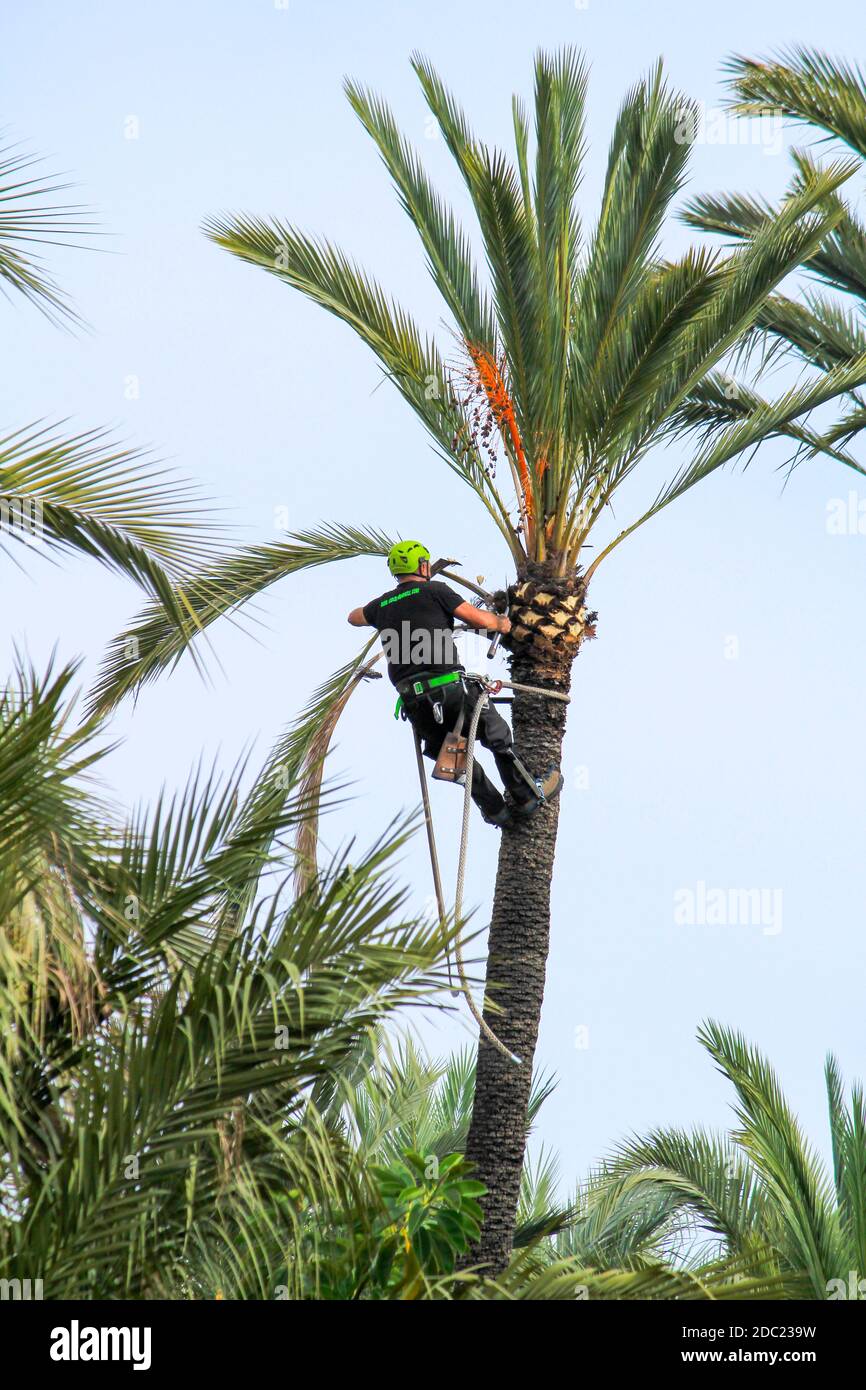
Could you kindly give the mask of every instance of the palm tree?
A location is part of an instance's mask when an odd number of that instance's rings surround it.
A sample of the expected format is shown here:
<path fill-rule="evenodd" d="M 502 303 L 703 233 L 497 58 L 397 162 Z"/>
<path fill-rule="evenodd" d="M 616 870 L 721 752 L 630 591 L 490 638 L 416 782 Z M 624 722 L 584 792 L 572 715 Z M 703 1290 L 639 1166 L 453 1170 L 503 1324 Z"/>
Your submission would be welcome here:
<path fill-rule="evenodd" d="M 0 434 L 0 548 L 21 561 L 22 556 L 76 550 L 134 581 L 173 622 L 190 622 L 191 610 L 183 601 L 182 578 L 209 558 L 214 549 L 213 527 L 190 485 L 169 475 L 140 451 L 118 446 L 104 429 L 89 429 L 70 435 L 39 420 Z M 55 324 L 77 327 L 82 321 L 47 269 L 38 247 L 59 245 L 81 246 L 80 238 L 96 235 L 86 208 L 57 199 L 67 186 L 31 173 L 37 161 L 15 145 L 0 144 L 0 291 L 22 296 Z"/>
<path fill-rule="evenodd" d="M 661 257 L 659 241 L 665 216 L 686 175 L 690 146 L 681 133 L 691 104 L 668 88 L 658 67 L 627 94 L 615 125 L 600 211 L 594 228 L 583 233 L 576 200 L 584 162 L 586 71 L 580 56 L 567 50 L 535 59 L 534 138 L 521 100 L 513 100 L 516 160 L 480 142 L 430 64 L 416 56 L 413 67 L 472 201 L 485 253 L 486 277 L 475 267 L 468 238 L 381 100 L 352 81 L 346 84 L 350 103 L 375 142 L 420 239 L 450 319 L 451 337 L 444 352 L 385 291 L 338 249 L 281 221 L 234 215 L 211 220 L 206 231 L 217 244 L 306 295 L 356 330 L 425 427 L 439 456 L 471 490 L 508 550 L 515 574 L 507 593 L 480 597 L 511 612 L 510 658 L 513 680 L 568 695 L 573 660 L 595 626 L 587 591 L 600 565 L 630 533 L 738 454 L 768 436 L 789 433 L 805 411 L 866 379 L 866 356 L 732 420 L 716 421 L 699 391 L 748 332 L 767 297 L 787 274 L 817 251 L 840 217 L 824 204 L 850 171 L 840 162 L 785 202 L 777 217 L 733 252 L 691 251 L 673 263 Z M 485 1006 L 488 1022 L 521 1063 L 518 1067 L 481 1039 L 468 1154 L 486 1188 L 483 1234 L 474 1256 L 496 1271 L 508 1264 L 521 1179 L 532 1068 L 543 997 L 558 813 L 555 805 L 503 837 L 491 920 Z M 114 642 L 92 701 L 102 710 L 170 665 L 201 629 L 298 569 L 342 559 L 385 555 L 394 538 L 354 525 L 327 525 L 227 556 L 184 587 L 195 616 L 180 629 L 152 606 Z M 561 763 L 566 705 L 520 692 L 512 706 L 516 740 L 532 768 Z M 605 531 L 614 496 L 639 467 L 648 474 L 652 447 L 693 438 L 692 450 L 661 485 L 651 482 L 653 501 L 615 535 Z M 311 704 L 306 748 L 323 752 L 314 734 L 366 672 L 368 646 Z"/>
<path fill-rule="evenodd" d="M 283 1265 L 300 1277 L 318 1266 L 308 1250 L 307 1210 L 325 1227 L 333 1209 L 355 1211 L 356 1245 L 365 1237 L 372 1186 L 350 1151 L 320 1124 L 306 1098 L 397 1008 L 430 998 L 442 984 L 440 927 L 407 917 L 388 871 L 393 852 L 405 839 L 400 827 L 349 864 L 338 859 L 300 899 L 282 893 L 285 870 L 276 857 L 262 874 L 260 854 L 245 831 L 240 767 L 225 780 L 198 769 L 181 792 L 127 818 L 105 803 L 91 780 L 106 751 L 102 723 L 69 724 L 71 668 L 39 676 L 20 667 L 0 703 L 0 1278 L 42 1281 L 49 1299 L 203 1296 L 202 1270 L 259 1270 L 254 1245 L 267 1225 Z M 226 885 L 246 881 L 256 879 L 251 908 L 242 915 L 226 911 Z M 293 794 L 270 828 L 275 837 L 296 824 L 304 809 Z M 273 1284 L 249 1296 L 275 1297 Z"/>
<path fill-rule="evenodd" d="M 779 291 L 766 298 L 746 345 L 759 350 L 765 362 L 790 353 L 807 366 L 828 373 L 851 364 L 866 351 L 866 256 L 866 227 L 855 205 L 833 192 L 823 205 L 839 214 L 831 233 L 803 265 L 815 284 L 795 299 Z M 820 140 L 844 146 L 855 158 L 860 175 L 866 166 L 866 81 L 858 68 L 815 50 L 799 47 L 764 61 L 735 56 L 727 65 L 733 92 L 732 109 L 742 116 L 786 118 Z M 773 206 L 761 196 L 722 194 L 695 198 L 684 213 L 687 224 L 736 239 L 748 238 L 776 215 Z M 856 388 L 845 394 L 845 407 L 838 421 L 818 439 L 802 437 L 805 455 L 819 448 L 862 474 L 866 470 L 846 449 L 866 423 L 866 402 Z M 795 196 L 821 175 L 811 151 L 794 150 L 792 190 Z M 758 397 L 744 384 L 728 391 L 717 407 L 733 418 L 738 409 L 753 409 Z"/>
<path fill-rule="evenodd" d="M 860 1298 L 866 1295 L 866 1108 L 861 1085 L 854 1086 L 850 1112 L 846 1110 L 843 1084 L 836 1060 L 830 1055 L 825 1068 L 834 1167 L 831 1176 L 806 1140 L 769 1063 L 740 1035 L 709 1021 L 700 1031 L 698 1037 L 737 1092 L 736 1129 L 729 1135 L 716 1136 L 702 1131 L 660 1130 L 625 1144 L 610 1165 L 610 1173 L 630 1188 L 648 1187 L 675 1197 L 688 1230 L 694 1222 L 722 1256 L 751 1258 L 769 1276 L 777 1272 L 792 1298 Z"/>

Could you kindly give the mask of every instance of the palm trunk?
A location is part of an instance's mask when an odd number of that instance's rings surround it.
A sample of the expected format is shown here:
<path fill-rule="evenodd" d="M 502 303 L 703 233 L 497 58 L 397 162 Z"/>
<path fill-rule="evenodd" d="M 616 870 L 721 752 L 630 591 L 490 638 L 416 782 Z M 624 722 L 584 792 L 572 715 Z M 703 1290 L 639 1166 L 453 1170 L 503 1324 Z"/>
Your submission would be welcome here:
<path fill-rule="evenodd" d="M 481 1238 L 470 1254 L 468 1263 L 483 1264 L 489 1274 L 502 1270 L 510 1259 L 526 1139 L 527 1112 L 533 1064 L 543 1001 L 550 923 L 550 899 L 560 802 L 559 798 L 548 807 L 542 807 L 528 823 L 503 833 L 489 936 L 484 1016 L 501 1041 L 522 1060 L 517 1067 L 482 1038 L 479 1044 L 474 1104 L 466 1151 L 488 1193 L 481 1200 L 484 1216 Z M 534 774 L 543 774 L 551 764 L 560 765 L 566 718 L 566 703 L 517 693 L 512 708 L 516 752 Z M 542 674 L 531 653 L 517 651 L 512 660 L 512 678 L 518 682 L 543 685 L 567 694 L 570 686 L 571 660 L 545 664 Z M 488 1000 L 495 1000 L 498 1008 L 491 1010 Z"/>

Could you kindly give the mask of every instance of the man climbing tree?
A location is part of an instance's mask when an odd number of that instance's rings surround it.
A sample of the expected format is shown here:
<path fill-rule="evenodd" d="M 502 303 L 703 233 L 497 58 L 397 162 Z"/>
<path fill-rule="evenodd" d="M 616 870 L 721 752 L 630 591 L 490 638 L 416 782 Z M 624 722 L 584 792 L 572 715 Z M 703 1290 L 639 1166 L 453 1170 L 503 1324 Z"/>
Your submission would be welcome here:
<path fill-rule="evenodd" d="M 425 756 L 437 761 L 450 731 L 458 737 L 480 693 L 481 685 L 466 676 L 454 639 L 455 617 L 470 628 L 508 635 L 512 627 L 508 617 L 474 607 L 444 583 L 430 579 L 430 552 L 417 541 L 396 542 L 388 554 L 388 567 L 398 585 L 350 613 L 347 620 L 354 626 L 374 626 L 380 635 L 390 678 L 400 694 L 399 708 L 423 741 Z M 551 768 L 532 792 L 528 775 L 515 755 L 509 726 L 490 703 L 481 714 L 477 736 L 482 745 L 492 752 L 509 799 L 508 804 L 479 766 L 474 767 L 471 795 L 486 822 L 508 829 L 557 795 L 563 782 L 558 768 Z"/>

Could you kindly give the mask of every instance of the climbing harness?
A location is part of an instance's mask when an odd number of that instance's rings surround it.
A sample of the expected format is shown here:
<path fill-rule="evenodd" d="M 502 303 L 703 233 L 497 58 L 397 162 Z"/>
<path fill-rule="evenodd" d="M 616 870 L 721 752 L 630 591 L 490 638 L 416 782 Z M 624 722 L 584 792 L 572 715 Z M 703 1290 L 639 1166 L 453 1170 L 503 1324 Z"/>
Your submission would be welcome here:
<path fill-rule="evenodd" d="M 440 687 L 458 682 L 464 678 L 461 671 L 454 671 L 428 678 L 421 678 L 411 681 L 411 694 L 420 697 Z M 398 718 L 403 708 L 404 698 L 401 693 L 395 706 L 394 719 Z M 436 717 L 437 722 L 441 722 L 442 717 L 440 712 Z"/>
<path fill-rule="evenodd" d="M 480 685 L 480 692 L 474 706 L 465 743 L 465 760 L 463 812 L 456 884 L 454 916 L 459 928 L 455 940 L 455 952 L 460 988 L 455 990 L 448 958 L 448 975 L 453 994 L 463 993 L 470 1011 L 481 1032 L 496 1049 L 516 1065 L 522 1065 L 521 1059 L 502 1042 L 488 1024 L 475 1003 L 466 974 L 459 926 L 461 915 L 471 810 L 471 798 L 474 764 L 474 747 L 481 716 L 491 696 L 497 696 L 502 688 L 543 696 L 569 704 L 570 696 L 546 688 L 499 680 L 492 681 L 483 675 L 467 674 L 465 680 Z M 447 933 L 445 904 L 420 738 L 413 725 L 417 761 L 435 894 L 443 935 Z M 519 760 L 515 758 L 515 766 L 532 788 L 534 795 L 544 801 L 544 796 L 539 785 Z M 463 679 L 462 673 L 449 673 L 448 677 L 433 678 L 438 685 L 456 678 Z M 398 702 L 395 718 L 399 714 L 402 702 Z M 461 711 L 459 722 L 461 730 L 463 717 Z M 412 693 L 427 694 L 423 689 Z M 419 685 L 434 683 L 419 681 Z M 448 780 L 459 780 L 456 775 Z"/>

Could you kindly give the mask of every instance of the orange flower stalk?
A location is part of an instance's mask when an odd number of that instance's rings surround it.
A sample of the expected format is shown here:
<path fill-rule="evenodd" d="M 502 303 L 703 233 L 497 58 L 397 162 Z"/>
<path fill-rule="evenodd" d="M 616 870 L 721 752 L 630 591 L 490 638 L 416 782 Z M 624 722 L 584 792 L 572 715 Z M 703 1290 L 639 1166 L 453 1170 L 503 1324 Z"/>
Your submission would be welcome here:
<path fill-rule="evenodd" d="M 510 439 L 517 463 L 523 494 L 522 499 L 527 518 L 531 520 L 533 514 L 531 485 L 528 468 L 511 398 L 499 366 L 490 353 L 480 345 L 467 342 L 466 347 L 472 362 L 476 378 L 484 390 L 491 413 L 502 434 Z"/>

